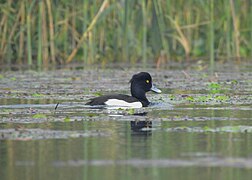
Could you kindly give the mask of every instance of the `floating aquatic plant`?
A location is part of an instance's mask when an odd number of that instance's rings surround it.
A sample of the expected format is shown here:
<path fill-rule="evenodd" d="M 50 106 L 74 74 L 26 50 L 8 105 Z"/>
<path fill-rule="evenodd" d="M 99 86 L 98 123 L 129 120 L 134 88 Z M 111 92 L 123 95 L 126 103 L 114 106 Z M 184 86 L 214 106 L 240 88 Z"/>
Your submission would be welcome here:
<path fill-rule="evenodd" d="M 208 84 L 208 86 L 207 86 L 211 94 L 215 94 L 220 93 L 222 86 L 218 83 L 213 82 L 213 83 Z"/>
<path fill-rule="evenodd" d="M 36 114 L 32 116 L 32 118 L 37 119 L 47 118 L 48 117 L 44 114 Z"/>
<path fill-rule="evenodd" d="M 34 93 L 33 92 L 32 97 L 41 97 L 45 95 L 38 93 Z"/>
<path fill-rule="evenodd" d="M 64 118 L 64 122 L 70 122 L 71 120 L 68 116 Z"/>
<path fill-rule="evenodd" d="M 199 95 L 195 96 L 189 95 L 191 96 L 187 96 L 186 95 L 185 100 L 191 102 L 197 102 L 195 103 L 199 102 L 203 103 L 205 102 L 209 103 L 224 102 L 230 99 L 227 95 Z"/>

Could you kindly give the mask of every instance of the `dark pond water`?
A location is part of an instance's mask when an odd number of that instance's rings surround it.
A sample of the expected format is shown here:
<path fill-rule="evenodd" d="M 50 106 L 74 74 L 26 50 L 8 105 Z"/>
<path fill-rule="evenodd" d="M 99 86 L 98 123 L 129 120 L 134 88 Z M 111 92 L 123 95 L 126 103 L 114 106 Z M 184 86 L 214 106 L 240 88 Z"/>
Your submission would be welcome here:
<path fill-rule="evenodd" d="M 64 69 L 55 71 L 39 72 L 32 71 L 2 72 L 0 76 L 0 169 L 1 179 L 59 179 L 63 180 L 74 179 L 250 179 L 252 175 L 252 80 L 251 65 L 239 66 L 222 65 L 214 75 L 209 75 L 208 71 L 193 67 L 181 70 L 159 69 L 150 68 L 144 69 L 133 68 L 121 69 L 110 68 L 102 70 L 97 68 L 74 70 Z M 103 94 L 116 93 L 129 93 L 129 80 L 133 74 L 140 71 L 147 71 L 152 74 L 155 84 L 164 92 L 160 94 L 147 93 L 152 103 L 150 107 L 132 110 L 96 109 L 84 105 L 89 98 Z M 59 107 L 54 111 L 55 105 L 59 102 Z"/>

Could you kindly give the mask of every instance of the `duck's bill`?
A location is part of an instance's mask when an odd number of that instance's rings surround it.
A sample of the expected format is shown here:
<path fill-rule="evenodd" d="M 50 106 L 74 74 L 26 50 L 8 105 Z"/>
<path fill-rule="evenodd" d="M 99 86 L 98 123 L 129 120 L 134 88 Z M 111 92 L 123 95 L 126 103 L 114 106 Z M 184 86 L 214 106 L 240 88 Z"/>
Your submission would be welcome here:
<path fill-rule="evenodd" d="M 152 84 L 151 92 L 152 91 L 157 93 L 161 93 L 162 91 L 156 87 L 156 86 Z"/>

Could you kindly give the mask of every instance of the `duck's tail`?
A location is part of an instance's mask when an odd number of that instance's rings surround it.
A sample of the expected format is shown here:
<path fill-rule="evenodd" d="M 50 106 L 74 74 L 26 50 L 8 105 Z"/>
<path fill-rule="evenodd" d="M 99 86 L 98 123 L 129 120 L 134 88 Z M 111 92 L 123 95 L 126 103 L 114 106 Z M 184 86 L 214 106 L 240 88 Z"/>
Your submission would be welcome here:
<path fill-rule="evenodd" d="M 56 110 L 59 104 L 59 102 L 58 102 L 55 107 L 54 109 Z"/>

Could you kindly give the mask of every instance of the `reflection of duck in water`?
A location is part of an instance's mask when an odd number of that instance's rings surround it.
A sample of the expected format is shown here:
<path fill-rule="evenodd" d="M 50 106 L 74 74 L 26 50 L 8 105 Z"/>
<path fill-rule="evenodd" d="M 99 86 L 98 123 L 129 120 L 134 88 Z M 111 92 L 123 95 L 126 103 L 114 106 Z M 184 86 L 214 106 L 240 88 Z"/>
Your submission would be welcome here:
<path fill-rule="evenodd" d="M 147 120 L 143 121 L 136 120 L 134 121 L 130 121 L 131 129 L 131 130 L 135 132 L 139 132 L 146 133 L 151 131 L 152 130 L 147 128 L 152 128 L 152 121 Z M 143 112 L 141 113 L 136 113 L 133 115 L 138 116 L 145 116 L 149 113 L 147 112 Z"/>
<path fill-rule="evenodd" d="M 133 75 L 132 79 L 130 80 L 131 86 L 131 95 L 133 96 L 124 95 L 120 94 L 110 95 L 101 96 L 90 100 L 87 104 L 88 105 L 98 105 L 119 106 L 132 108 L 136 108 L 147 107 L 150 103 L 146 97 L 146 92 L 151 91 L 153 91 L 157 93 L 161 93 L 161 90 L 157 89 L 152 83 L 152 78 L 149 73 L 145 72 L 140 72 L 140 73 Z"/>
<path fill-rule="evenodd" d="M 133 121 L 129 122 L 131 123 L 131 130 L 136 131 L 142 131 L 143 128 L 152 128 L 152 121 Z"/>

